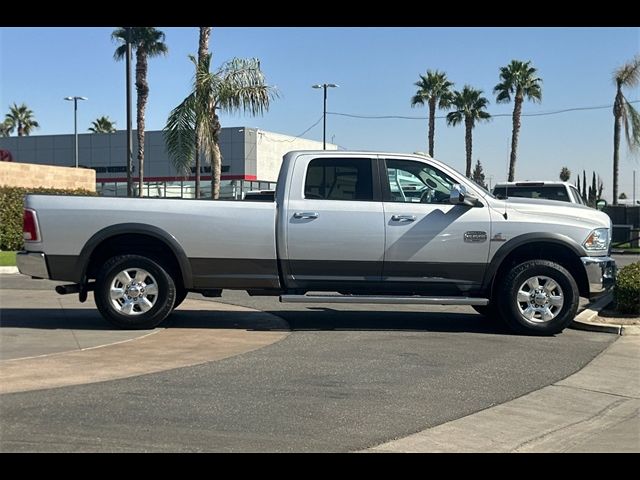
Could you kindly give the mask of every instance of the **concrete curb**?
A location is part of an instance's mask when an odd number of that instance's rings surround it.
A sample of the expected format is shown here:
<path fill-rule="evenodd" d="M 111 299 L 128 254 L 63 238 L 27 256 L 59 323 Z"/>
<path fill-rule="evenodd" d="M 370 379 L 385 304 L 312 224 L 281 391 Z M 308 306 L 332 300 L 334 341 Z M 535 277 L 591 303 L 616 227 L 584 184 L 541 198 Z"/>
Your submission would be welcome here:
<path fill-rule="evenodd" d="M 587 306 L 574 320 L 570 325 L 571 328 L 582 330 L 616 334 L 619 335 L 640 335 L 640 325 L 625 325 L 604 323 L 593 320 L 598 318 L 598 313 L 613 300 L 613 294 L 609 293 L 597 301 Z"/>
<path fill-rule="evenodd" d="M 19 273 L 18 268 L 15 266 L 3 266 L 1 267 L 0 268 L 0 274 L 15 274 Z"/>

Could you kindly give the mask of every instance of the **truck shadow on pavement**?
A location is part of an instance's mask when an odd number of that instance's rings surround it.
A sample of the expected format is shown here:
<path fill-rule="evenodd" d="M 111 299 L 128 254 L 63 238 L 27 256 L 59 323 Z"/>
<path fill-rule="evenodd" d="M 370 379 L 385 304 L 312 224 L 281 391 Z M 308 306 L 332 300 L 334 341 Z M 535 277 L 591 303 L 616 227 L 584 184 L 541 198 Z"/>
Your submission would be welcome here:
<path fill-rule="evenodd" d="M 226 329 L 240 329 L 261 331 L 276 330 L 281 331 L 330 330 L 458 332 L 493 334 L 511 334 L 501 323 L 476 314 L 435 312 L 401 312 L 366 310 L 349 311 L 318 307 L 295 310 L 238 311 L 198 310 L 177 310 L 159 327 L 172 328 Z M 11 328 L 53 330 L 58 329 L 115 331 L 120 330 L 110 325 L 95 309 L 70 309 L 63 311 L 59 309 L 16 309 L 8 308 L 0 310 L 0 329 Z"/>
<path fill-rule="evenodd" d="M 366 310 L 350 311 L 319 307 L 310 307 L 297 310 L 267 310 L 263 312 L 282 320 L 270 322 L 261 321 L 253 312 L 245 312 L 235 317 L 229 314 L 237 312 L 224 312 L 225 319 L 215 319 L 215 312 L 194 310 L 184 311 L 177 310 L 169 317 L 167 326 L 177 328 L 243 328 L 257 330 L 319 331 L 323 330 L 352 331 L 414 331 L 437 332 L 460 332 L 494 334 L 511 334 L 500 322 L 489 319 L 477 314 L 428 312 L 401 312 Z"/>

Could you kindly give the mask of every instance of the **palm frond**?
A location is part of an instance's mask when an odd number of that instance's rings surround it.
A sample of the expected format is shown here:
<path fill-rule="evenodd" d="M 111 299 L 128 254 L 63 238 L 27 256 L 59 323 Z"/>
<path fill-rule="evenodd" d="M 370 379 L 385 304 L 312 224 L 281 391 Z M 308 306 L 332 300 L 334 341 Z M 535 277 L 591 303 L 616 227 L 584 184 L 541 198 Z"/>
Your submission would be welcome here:
<path fill-rule="evenodd" d="M 624 100 L 624 107 L 623 116 L 625 128 L 625 133 L 629 149 L 633 152 L 640 150 L 640 114 L 626 98 Z"/>
<path fill-rule="evenodd" d="M 613 77 L 614 83 L 618 83 L 624 87 L 632 88 L 640 83 L 640 54 L 634 57 L 631 61 L 623 65 L 614 71 Z"/>
<path fill-rule="evenodd" d="M 455 126 L 463 121 L 464 117 L 461 111 L 456 111 L 452 112 L 449 112 L 446 117 L 446 119 L 447 125 L 451 126 Z"/>
<path fill-rule="evenodd" d="M 182 173 L 188 174 L 194 159 L 195 141 L 196 98 L 193 93 L 188 96 L 176 107 L 170 113 L 166 125 L 163 131 L 169 157 L 177 170 Z"/>
<path fill-rule="evenodd" d="M 269 108 L 270 100 L 278 96 L 277 92 L 273 87 L 266 85 L 264 75 L 260 69 L 260 63 L 258 59 L 246 59 L 234 58 L 223 65 L 215 76 L 221 80 L 215 84 L 216 92 L 216 106 L 221 109 L 230 113 L 241 111 L 254 115 L 261 114 Z"/>

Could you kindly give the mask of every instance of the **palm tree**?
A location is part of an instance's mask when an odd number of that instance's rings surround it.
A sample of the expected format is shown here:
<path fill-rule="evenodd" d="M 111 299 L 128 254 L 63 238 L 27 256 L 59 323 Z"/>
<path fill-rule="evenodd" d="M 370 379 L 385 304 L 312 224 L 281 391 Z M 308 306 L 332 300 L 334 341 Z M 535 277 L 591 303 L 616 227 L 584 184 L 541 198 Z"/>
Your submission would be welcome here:
<path fill-rule="evenodd" d="M 4 122 L 0 122 L 0 137 L 8 137 L 10 133 L 10 131 L 9 126 L 7 122 L 3 121 Z"/>
<path fill-rule="evenodd" d="M 472 152 L 472 131 L 477 121 L 487 121 L 492 117 L 485 109 L 489 103 L 488 99 L 482 96 L 483 91 L 475 89 L 468 85 L 465 85 L 462 91 L 454 91 L 451 103 L 455 110 L 447 114 L 446 120 L 448 125 L 454 126 L 464 121 L 465 127 L 466 165 L 466 170 L 465 174 L 467 178 L 471 178 Z"/>
<path fill-rule="evenodd" d="M 447 80 L 445 72 L 427 70 L 427 76 L 420 75 L 420 80 L 414 84 L 419 89 L 411 100 L 411 107 L 428 104 L 429 110 L 428 145 L 429 155 L 433 158 L 434 150 L 435 116 L 436 106 L 441 109 L 449 109 L 451 100 L 451 88 L 455 84 Z"/>
<path fill-rule="evenodd" d="M 6 116 L 4 123 L 6 131 L 10 134 L 16 129 L 18 136 L 28 136 L 32 130 L 39 127 L 39 123 L 34 118 L 33 111 L 28 108 L 26 104 L 23 103 L 19 106 L 14 102 Z"/>
<path fill-rule="evenodd" d="M 139 197 L 143 196 L 144 139 L 145 135 L 145 112 L 149 91 L 147 80 L 148 64 L 148 58 L 167 54 L 168 50 L 167 46 L 164 42 L 166 34 L 152 27 L 130 27 L 132 48 L 136 50 L 136 76 L 137 106 L 137 128 L 139 175 Z M 126 43 L 128 32 L 126 27 L 121 27 L 112 32 L 112 39 L 123 43 L 115 50 L 114 57 L 117 61 L 126 57 Z"/>
<path fill-rule="evenodd" d="M 640 83 L 640 55 L 637 55 L 633 60 L 623 65 L 614 71 L 613 78 L 617 88 L 613 109 L 614 121 L 614 140 L 613 163 L 613 204 L 616 206 L 618 198 L 618 180 L 619 158 L 620 136 L 621 124 L 624 124 L 626 138 L 629 149 L 633 151 L 640 147 L 640 114 L 625 97 L 622 92 L 623 88 L 632 88 L 636 86 Z"/>
<path fill-rule="evenodd" d="M 195 198 L 200 198 L 200 176 L 201 154 L 201 136 L 200 132 L 201 128 L 201 119 L 196 116 L 195 123 L 195 171 Z M 209 52 L 209 39 L 211 31 L 211 27 L 199 27 L 199 37 L 198 58 L 197 69 L 201 69 L 207 61 L 207 56 Z M 196 91 L 196 96 L 200 95 L 201 97 L 206 95 L 206 90 Z"/>
<path fill-rule="evenodd" d="M 509 168 L 508 181 L 513 181 L 515 176 L 515 167 L 517 155 L 518 139 L 521 122 L 522 105 L 525 98 L 531 101 L 540 102 L 542 98 L 542 89 L 541 87 L 542 79 L 536 76 L 537 70 L 532 66 L 530 61 L 524 62 L 516 60 L 512 60 L 510 64 L 505 67 L 500 67 L 500 82 L 495 86 L 493 91 L 496 96 L 497 103 L 509 103 L 513 95 L 514 101 L 514 108 L 512 116 L 512 136 Z"/>
<path fill-rule="evenodd" d="M 103 116 L 98 118 L 92 122 L 92 126 L 88 130 L 94 133 L 112 133 L 116 131 L 115 122 L 110 120 L 108 116 Z"/>
<path fill-rule="evenodd" d="M 212 164 L 212 198 L 216 200 L 219 196 L 221 161 L 219 143 L 219 136 L 221 128 L 218 115 L 218 110 L 231 113 L 242 110 L 253 115 L 261 114 L 269 108 L 270 100 L 277 95 L 275 89 L 267 85 L 258 59 L 243 59 L 235 58 L 225 63 L 215 72 L 209 72 L 211 54 L 207 54 L 199 66 L 195 56 L 188 56 L 196 68 L 193 90 L 180 104 L 171 111 L 164 129 L 165 138 L 169 155 L 178 171 L 188 172 L 194 158 L 196 123 L 198 126 L 199 150 Z"/>
<path fill-rule="evenodd" d="M 571 173 L 571 171 L 567 168 L 569 167 L 562 167 L 562 168 L 559 174 L 559 179 L 562 181 L 566 182 L 570 179 Z"/>

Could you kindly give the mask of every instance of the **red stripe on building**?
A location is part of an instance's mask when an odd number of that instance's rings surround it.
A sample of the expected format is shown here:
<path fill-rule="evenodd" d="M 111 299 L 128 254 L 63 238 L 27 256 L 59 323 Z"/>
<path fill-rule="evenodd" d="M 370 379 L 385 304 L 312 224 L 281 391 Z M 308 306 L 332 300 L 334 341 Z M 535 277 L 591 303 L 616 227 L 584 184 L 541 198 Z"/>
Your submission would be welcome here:
<path fill-rule="evenodd" d="M 144 177 L 142 181 L 146 182 L 183 181 L 195 181 L 195 176 L 186 177 L 176 176 L 167 176 L 165 177 Z M 257 177 L 254 175 L 221 175 L 221 180 L 238 180 L 257 181 Z M 104 183 L 127 182 L 127 177 L 119 177 L 115 178 L 96 178 L 96 183 Z M 211 176 L 201 176 L 201 181 L 211 181 Z M 137 177 L 133 177 L 132 180 L 137 183 L 140 179 Z"/>

